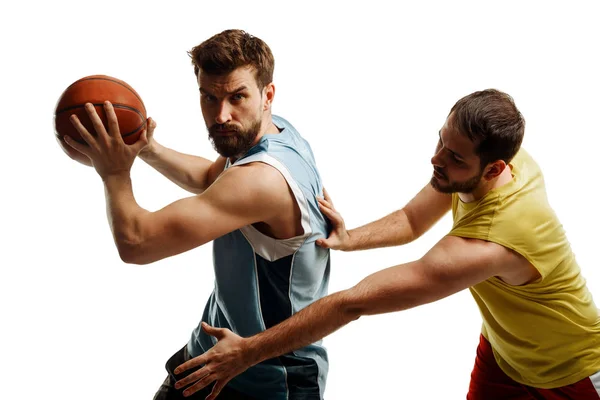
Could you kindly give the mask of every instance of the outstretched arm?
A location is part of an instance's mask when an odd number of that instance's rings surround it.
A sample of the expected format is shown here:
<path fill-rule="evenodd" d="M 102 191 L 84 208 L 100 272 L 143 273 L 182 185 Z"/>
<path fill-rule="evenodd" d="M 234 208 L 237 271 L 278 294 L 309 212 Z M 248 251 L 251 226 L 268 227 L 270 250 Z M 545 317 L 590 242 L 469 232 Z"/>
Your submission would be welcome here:
<path fill-rule="evenodd" d="M 333 225 L 333 231 L 327 239 L 318 239 L 317 244 L 323 247 L 347 251 L 361 250 L 402 245 L 414 241 L 427 231 L 445 214 L 451 209 L 451 195 L 438 192 L 428 183 L 406 206 L 380 219 L 360 227 L 350 230 L 346 230 L 344 221 L 340 213 L 336 211 L 326 191 L 324 199 L 319 199 L 320 210 L 330 219 Z"/>
<path fill-rule="evenodd" d="M 148 139 L 148 144 L 139 152 L 139 157 L 167 178 L 182 188 L 192 193 L 198 194 L 201 193 L 212 184 L 219 175 L 224 170 L 226 159 L 220 156 L 214 162 L 204 158 L 197 156 L 181 153 L 160 144 L 153 137 L 156 122 L 149 117 L 147 125 L 148 129 L 147 135 Z"/>
<path fill-rule="evenodd" d="M 438 300 L 472 286 L 493 276 L 514 275 L 517 270 L 525 269 L 533 274 L 534 269 L 519 255 L 497 244 L 485 241 L 447 236 L 440 241 L 422 259 L 382 270 L 369 276 L 350 289 L 332 294 L 317 301 L 276 326 L 249 338 L 241 338 L 226 329 L 217 329 L 204 325 L 206 331 L 220 340 L 210 351 L 181 365 L 175 370 L 176 374 L 195 367 L 204 366 L 176 383 L 178 388 L 191 384 L 184 392 L 190 394 L 216 381 L 215 388 L 209 399 L 214 399 L 219 390 L 231 379 L 251 366 L 260 362 L 311 344 L 362 316 L 400 311 Z"/>

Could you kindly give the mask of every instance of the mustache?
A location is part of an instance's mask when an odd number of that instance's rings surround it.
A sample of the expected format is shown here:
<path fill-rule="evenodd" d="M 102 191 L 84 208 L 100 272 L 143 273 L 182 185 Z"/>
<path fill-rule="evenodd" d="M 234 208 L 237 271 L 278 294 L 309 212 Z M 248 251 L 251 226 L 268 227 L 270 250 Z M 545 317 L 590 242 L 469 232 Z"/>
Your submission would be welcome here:
<path fill-rule="evenodd" d="M 237 126 L 233 124 L 226 123 L 224 124 L 215 124 L 213 125 L 208 129 L 210 134 L 212 135 L 219 132 L 220 131 L 232 131 L 237 133 L 241 130 Z"/>

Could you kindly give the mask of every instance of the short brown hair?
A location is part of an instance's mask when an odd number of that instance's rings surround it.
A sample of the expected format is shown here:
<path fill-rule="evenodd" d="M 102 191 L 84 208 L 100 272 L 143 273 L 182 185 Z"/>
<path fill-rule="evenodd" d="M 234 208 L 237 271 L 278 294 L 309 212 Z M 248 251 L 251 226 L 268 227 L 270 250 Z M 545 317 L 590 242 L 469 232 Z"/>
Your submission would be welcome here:
<path fill-rule="evenodd" d="M 240 67 L 249 66 L 255 70 L 256 83 L 260 90 L 273 81 L 274 58 L 270 49 L 266 43 L 242 30 L 225 30 L 194 47 L 188 53 L 192 59 L 195 76 L 201 70 L 208 74 L 222 75 L 227 74 Z"/>
<path fill-rule="evenodd" d="M 482 167 L 493 161 L 502 160 L 508 164 L 520 149 L 524 135 L 525 121 L 510 95 L 495 89 L 488 89 L 481 91 L 477 91 L 462 98 L 451 108 L 450 115 L 454 113 L 449 123 L 460 132 L 467 135 L 470 140 L 474 142 L 479 141 L 476 151 L 480 158 Z"/>

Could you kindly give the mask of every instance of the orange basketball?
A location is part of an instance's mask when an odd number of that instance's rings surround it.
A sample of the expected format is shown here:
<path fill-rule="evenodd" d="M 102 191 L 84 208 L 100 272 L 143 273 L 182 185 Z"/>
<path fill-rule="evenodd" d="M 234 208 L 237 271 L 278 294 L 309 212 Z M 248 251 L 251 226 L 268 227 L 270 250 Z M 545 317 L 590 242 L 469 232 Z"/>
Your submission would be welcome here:
<path fill-rule="evenodd" d="M 111 101 L 119 123 L 120 132 L 125 143 L 132 144 L 136 142 L 146 126 L 146 109 L 140 96 L 129 84 L 113 77 L 102 75 L 91 75 L 78 80 L 66 88 L 60 97 L 56 105 L 54 117 L 56 137 L 62 149 L 73 159 L 91 167 L 91 159 L 75 150 L 64 142 L 64 134 L 68 136 L 79 143 L 86 144 L 70 120 L 70 115 L 75 114 L 86 128 L 92 135 L 96 134 L 90 119 L 85 109 L 85 103 L 92 103 L 106 128 L 107 120 L 104 110 L 104 101 Z"/>

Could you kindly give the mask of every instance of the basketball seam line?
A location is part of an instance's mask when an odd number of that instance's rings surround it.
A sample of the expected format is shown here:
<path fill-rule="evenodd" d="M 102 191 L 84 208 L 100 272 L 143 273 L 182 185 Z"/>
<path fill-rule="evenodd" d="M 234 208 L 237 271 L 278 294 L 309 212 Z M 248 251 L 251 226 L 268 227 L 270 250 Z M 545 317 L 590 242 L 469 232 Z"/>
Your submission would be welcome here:
<path fill-rule="evenodd" d="M 144 112 L 146 112 L 145 105 L 143 101 L 140 97 L 136 92 L 132 90 L 134 88 L 129 87 L 121 82 L 115 79 L 111 79 L 110 77 L 87 77 L 79 80 L 75 82 L 70 85 L 65 90 L 65 92 L 72 86 L 80 82 L 88 80 L 106 80 L 120 85 L 124 87 L 140 100 L 141 103 L 144 108 Z"/>
<path fill-rule="evenodd" d="M 145 119 L 143 115 L 140 111 L 133 107 L 116 103 L 118 104 L 113 104 L 114 109 L 115 108 L 128 109 L 137 113 L 143 120 Z M 72 106 L 66 107 L 60 110 L 56 111 L 55 115 L 57 115 L 67 111 L 85 107 L 85 105 L 76 105 Z M 103 107 L 104 103 L 90 103 L 95 106 Z"/>

